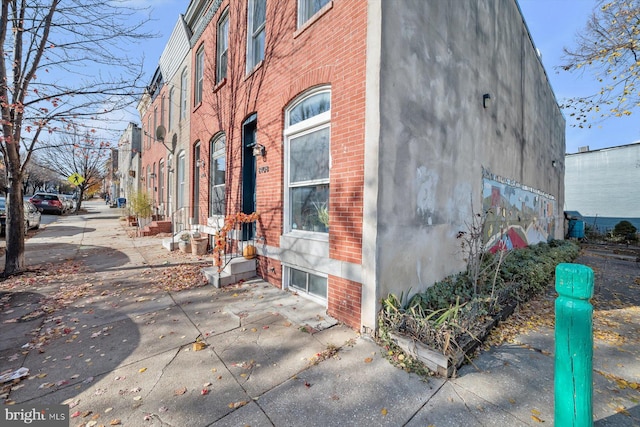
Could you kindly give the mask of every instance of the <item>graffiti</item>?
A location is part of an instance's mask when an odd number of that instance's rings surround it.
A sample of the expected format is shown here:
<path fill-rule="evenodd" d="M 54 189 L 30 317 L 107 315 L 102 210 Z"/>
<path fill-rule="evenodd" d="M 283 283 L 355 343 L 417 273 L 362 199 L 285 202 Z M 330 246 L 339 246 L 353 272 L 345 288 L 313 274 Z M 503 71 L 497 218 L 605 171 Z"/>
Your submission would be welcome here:
<path fill-rule="evenodd" d="M 538 190 L 522 185 L 516 181 L 498 177 L 483 171 L 483 211 L 487 212 L 485 223 L 484 238 L 487 247 L 492 252 L 502 249 L 510 249 L 523 247 L 540 242 L 545 242 L 554 238 L 556 210 L 556 202 L 555 197 Z"/>

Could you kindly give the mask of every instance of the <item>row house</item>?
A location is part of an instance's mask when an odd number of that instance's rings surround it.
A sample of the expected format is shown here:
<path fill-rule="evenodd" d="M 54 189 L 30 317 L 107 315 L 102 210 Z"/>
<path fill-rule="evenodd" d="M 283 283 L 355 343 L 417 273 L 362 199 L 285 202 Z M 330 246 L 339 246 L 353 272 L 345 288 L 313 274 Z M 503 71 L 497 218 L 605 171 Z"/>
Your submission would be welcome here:
<path fill-rule="evenodd" d="M 192 0 L 178 23 L 161 58 L 159 69 L 140 105 L 143 134 L 141 177 L 158 213 L 174 218 L 178 228 L 197 229 L 213 235 L 228 215 L 259 213 L 257 223 L 232 236 L 236 240 L 251 239 L 258 249 L 257 274 L 275 286 L 294 291 L 326 306 L 328 314 L 359 330 L 374 330 L 380 299 L 391 293 L 418 291 L 465 267 L 457 234 L 468 227 L 476 213 L 490 210 L 485 238 L 491 247 L 515 247 L 562 236 L 564 121 L 516 0 L 407 0 L 400 2 L 377 0 Z"/>

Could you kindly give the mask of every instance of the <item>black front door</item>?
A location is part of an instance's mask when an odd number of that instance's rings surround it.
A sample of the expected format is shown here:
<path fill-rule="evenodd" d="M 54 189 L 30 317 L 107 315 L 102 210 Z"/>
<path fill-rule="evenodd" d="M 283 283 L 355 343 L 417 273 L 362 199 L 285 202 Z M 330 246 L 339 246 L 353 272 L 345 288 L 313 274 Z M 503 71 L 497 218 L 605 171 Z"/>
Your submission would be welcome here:
<path fill-rule="evenodd" d="M 245 121 L 243 128 L 243 138 L 242 191 L 242 213 L 249 214 L 255 212 L 256 206 L 256 159 L 253 155 L 253 149 L 257 142 L 256 136 L 257 122 L 257 116 L 254 114 Z M 249 240 L 253 239 L 255 230 L 253 224 L 245 224 L 243 227 L 243 240 Z"/>

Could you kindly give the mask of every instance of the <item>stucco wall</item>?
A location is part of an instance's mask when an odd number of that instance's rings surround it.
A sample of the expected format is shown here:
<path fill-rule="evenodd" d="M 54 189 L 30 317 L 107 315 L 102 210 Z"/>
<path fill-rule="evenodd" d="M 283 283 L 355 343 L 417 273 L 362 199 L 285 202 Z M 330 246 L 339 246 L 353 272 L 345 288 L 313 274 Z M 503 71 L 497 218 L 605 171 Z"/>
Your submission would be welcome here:
<path fill-rule="evenodd" d="M 379 107 L 368 105 L 368 111 L 380 115 L 378 132 L 367 128 L 368 159 L 378 157 L 378 171 L 367 168 L 365 195 L 376 198 L 376 203 L 365 202 L 365 206 L 377 206 L 376 212 L 365 211 L 365 230 L 374 229 L 364 246 L 370 250 L 362 256 L 374 260 L 378 299 L 390 292 L 416 292 L 429 286 L 435 281 L 464 268 L 456 233 L 464 229 L 472 214 L 481 210 L 483 181 L 483 169 L 554 196 L 561 207 L 564 195 L 562 190 L 565 123 L 524 24 L 515 0 L 468 0 L 446 1 L 405 0 L 380 2 L 380 72 L 368 68 L 368 79 L 379 78 Z M 363 313 L 363 324 L 372 323 L 374 312 Z M 369 31 L 375 31 L 375 14 L 370 14 Z M 484 93 L 491 95 L 490 106 L 483 108 Z M 378 102 L 373 96 L 367 102 Z"/>
<path fill-rule="evenodd" d="M 623 146 L 566 155 L 566 191 L 565 210 L 572 211 L 579 211 L 583 216 L 596 217 L 640 217 L 640 188 L 638 184 L 640 180 L 640 143 Z"/>

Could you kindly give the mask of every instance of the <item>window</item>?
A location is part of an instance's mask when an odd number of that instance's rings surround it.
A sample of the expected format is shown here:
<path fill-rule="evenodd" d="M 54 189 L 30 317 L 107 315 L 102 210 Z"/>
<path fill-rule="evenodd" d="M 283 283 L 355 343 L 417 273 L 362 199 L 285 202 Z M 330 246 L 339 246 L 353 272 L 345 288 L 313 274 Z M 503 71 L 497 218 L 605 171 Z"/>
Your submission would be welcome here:
<path fill-rule="evenodd" d="M 154 107 L 153 118 L 153 127 L 151 130 L 152 139 L 156 142 L 157 142 L 156 138 L 157 123 L 157 119 L 158 111 L 157 107 L 158 106 Z"/>
<path fill-rule="evenodd" d="M 228 48 L 229 14 L 228 16 L 228 11 L 225 11 L 219 20 L 217 32 L 217 58 L 216 79 L 216 83 L 218 83 L 227 76 Z"/>
<path fill-rule="evenodd" d="M 188 82 L 187 75 L 187 70 L 185 69 L 182 73 L 181 77 L 181 81 L 180 104 L 180 119 L 186 118 L 187 104 L 187 80 Z"/>
<path fill-rule="evenodd" d="M 326 5 L 331 0 L 298 0 L 298 27 L 300 27 L 319 11 L 322 7 Z"/>
<path fill-rule="evenodd" d="M 196 54 L 195 72 L 194 105 L 199 105 L 202 101 L 203 88 L 204 66 L 204 45 L 201 45 Z"/>
<path fill-rule="evenodd" d="M 313 92 L 294 104 L 286 113 L 285 146 L 286 165 L 285 176 L 288 190 L 285 196 L 285 232 L 297 230 L 327 233 L 329 225 L 329 187 L 330 153 L 330 91 L 325 88 Z"/>
<path fill-rule="evenodd" d="M 177 182 L 177 208 L 181 208 L 185 207 L 186 188 L 186 184 L 185 180 L 186 176 L 186 168 L 185 153 L 181 152 L 178 157 L 176 166 Z"/>
<path fill-rule="evenodd" d="M 167 130 L 168 130 L 172 129 L 173 115 L 173 104 L 175 96 L 174 95 L 174 88 L 171 88 L 169 92 L 168 101 L 168 115 Z"/>
<path fill-rule="evenodd" d="M 146 183 L 146 188 L 147 194 L 151 194 L 151 183 L 152 179 L 151 174 L 151 166 L 149 165 L 147 165 L 146 170 L 146 179 L 145 177 Z"/>
<path fill-rule="evenodd" d="M 211 185 L 210 204 L 210 216 L 219 215 L 224 216 L 226 212 L 225 194 L 226 172 L 226 154 L 225 150 L 226 142 L 225 135 L 222 134 L 212 139 L 210 150 L 211 155 L 210 164 L 211 171 L 210 172 Z"/>
<path fill-rule="evenodd" d="M 161 100 L 160 111 L 160 125 L 163 125 L 164 127 L 165 121 L 165 105 L 166 97 L 163 93 Z"/>
<path fill-rule="evenodd" d="M 319 298 L 323 300 L 327 300 L 327 278 L 319 275 L 289 267 L 289 286 L 310 296 Z"/>
<path fill-rule="evenodd" d="M 164 160 L 161 160 L 158 167 L 158 175 L 157 179 L 158 187 L 158 201 L 159 205 L 164 203 L 165 181 L 165 164 Z"/>
<path fill-rule="evenodd" d="M 249 0 L 248 5 L 248 28 L 249 30 L 247 46 L 247 72 L 250 72 L 258 63 L 264 59 L 265 37 L 266 7 L 266 0 Z"/>
<path fill-rule="evenodd" d="M 152 137 L 154 131 L 151 127 L 151 113 L 147 118 L 147 139 L 146 137 L 147 145 L 146 149 L 151 149 Z"/>

